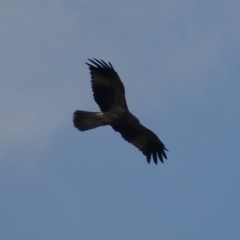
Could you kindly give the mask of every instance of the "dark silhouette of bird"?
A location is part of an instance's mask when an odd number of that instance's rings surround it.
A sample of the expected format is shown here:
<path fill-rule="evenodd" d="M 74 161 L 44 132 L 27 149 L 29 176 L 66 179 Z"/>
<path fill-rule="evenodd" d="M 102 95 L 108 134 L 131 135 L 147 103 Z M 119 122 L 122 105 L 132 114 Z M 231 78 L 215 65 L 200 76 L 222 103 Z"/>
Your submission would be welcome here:
<path fill-rule="evenodd" d="M 124 139 L 138 148 L 146 157 L 148 163 L 150 163 L 152 157 L 156 165 L 158 163 L 158 159 L 163 163 L 164 158 L 167 159 L 165 151 L 168 151 L 165 146 L 156 134 L 141 124 L 139 120 L 129 111 L 126 100 L 124 86 L 118 74 L 115 70 L 110 62 L 107 63 L 102 60 L 92 59 L 94 60 L 89 59 L 90 63 L 85 63 L 89 66 L 91 77 L 92 90 L 94 98 L 99 107 L 102 112 L 92 112 L 79 110 L 74 112 L 73 119 L 74 126 L 80 131 L 84 131 L 96 128 L 102 126 L 110 125 L 115 131 L 119 132 Z"/>

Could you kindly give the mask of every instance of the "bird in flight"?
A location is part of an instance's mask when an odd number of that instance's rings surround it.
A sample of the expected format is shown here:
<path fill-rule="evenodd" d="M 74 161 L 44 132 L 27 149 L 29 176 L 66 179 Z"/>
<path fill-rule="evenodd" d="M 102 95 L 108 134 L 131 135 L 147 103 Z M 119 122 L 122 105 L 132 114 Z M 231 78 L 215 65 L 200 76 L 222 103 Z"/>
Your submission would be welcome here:
<path fill-rule="evenodd" d="M 165 151 L 168 151 L 165 146 L 155 133 L 143 126 L 137 118 L 129 111 L 125 96 L 125 88 L 118 74 L 115 70 L 110 62 L 106 63 L 105 61 L 92 58 L 94 60 L 88 59 L 90 63 L 85 63 L 89 66 L 93 95 L 94 99 L 102 112 L 92 112 L 79 110 L 74 112 L 73 119 L 74 126 L 80 131 L 84 131 L 96 128 L 102 126 L 110 125 L 115 131 L 119 132 L 124 139 L 138 148 L 146 157 L 148 163 L 150 163 L 152 157 L 155 164 L 158 164 L 158 159 L 163 163 L 164 158 L 167 159 Z"/>

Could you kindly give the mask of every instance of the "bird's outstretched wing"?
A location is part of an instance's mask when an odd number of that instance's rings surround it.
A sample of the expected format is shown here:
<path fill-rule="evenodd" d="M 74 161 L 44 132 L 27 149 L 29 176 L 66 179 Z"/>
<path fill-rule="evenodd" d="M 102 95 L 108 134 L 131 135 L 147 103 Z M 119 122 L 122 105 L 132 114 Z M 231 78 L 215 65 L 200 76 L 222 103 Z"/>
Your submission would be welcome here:
<path fill-rule="evenodd" d="M 124 125 L 112 126 L 113 129 L 121 134 L 124 139 L 130 143 L 131 143 L 137 147 L 146 157 L 147 158 L 147 162 L 150 163 L 152 157 L 156 165 L 158 162 L 158 158 L 163 164 L 164 158 L 167 159 L 167 157 L 165 151 L 168 151 L 165 147 L 163 143 L 161 141 L 153 132 L 142 125 L 140 124 L 131 124 L 127 125 Z"/>
<path fill-rule="evenodd" d="M 114 69 L 110 62 L 106 63 L 106 62 L 102 60 L 93 59 L 93 60 L 89 59 L 90 63 L 86 63 L 89 67 L 90 70 L 92 87 L 94 98 L 96 102 L 99 106 L 102 112 L 105 112 L 115 108 L 119 109 L 128 110 L 128 109 L 125 97 L 125 91 L 124 86 L 117 73 Z"/>

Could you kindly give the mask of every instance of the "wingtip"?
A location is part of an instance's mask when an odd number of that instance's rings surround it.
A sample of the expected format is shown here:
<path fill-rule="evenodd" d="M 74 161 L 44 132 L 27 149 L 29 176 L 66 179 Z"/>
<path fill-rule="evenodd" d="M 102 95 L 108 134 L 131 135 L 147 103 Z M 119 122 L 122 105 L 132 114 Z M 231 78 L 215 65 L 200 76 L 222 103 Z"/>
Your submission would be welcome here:
<path fill-rule="evenodd" d="M 166 154 L 164 150 L 168 151 L 168 150 L 164 148 L 163 152 L 162 153 L 163 157 L 167 160 L 168 159 Z"/>
<path fill-rule="evenodd" d="M 162 155 L 159 155 L 159 159 L 163 164 L 164 162 Z"/>
<path fill-rule="evenodd" d="M 114 70 L 113 66 L 112 66 L 111 62 L 108 62 L 108 63 L 112 70 L 113 69 Z"/>
<path fill-rule="evenodd" d="M 151 155 L 149 153 L 146 158 L 148 163 L 149 165 L 151 160 Z"/>
<path fill-rule="evenodd" d="M 95 67 L 100 68 L 98 67 L 103 68 L 109 68 L 113 70 L 114 70 L 114 69 L 110 62 L 106 63 L 105 61 L 101 59 L 99 60 L 95 58 L 88 58 L 88 62 L 89 61 L 93 64 L 95 65 L 91 65 L 90 63 L 86 62 L 85 63 L 90 67 Z"/>
<path fill-rule="evenodd" d="M 169 151 L 164 145 L 164 148 L 163 146 L 164 150 Z"/>
<path fill-rule="evenodd" d="M 157 153 L 155 152 L 153 152 L 153 160 L 155 164 L 159 164 L 158 163 Z"/>
<path fill-rule="evenodd" d="M 94 64 L 94 61 L 92 59 L 88 58 L 88 60 L 89 62 L 85 62 L 86 65 L 88 65 L 88 67 L 90 68 L 90 67 L 93 67 L 93 65 L 92 64 Z M 90 64 L 89 62 L 91 62 Z M 93 63 L 91 64 L 91 63 Z"/>
<path fill-rule="evenodd" d="M 88 58 L 88 61 L 91 63 L 86 62 L 85 63 L 90 66 L 94 66 L 90 64 L 92 63 L 92 64 L 96 65 L 97 64 L 97 60 L 94 58 Z"/>

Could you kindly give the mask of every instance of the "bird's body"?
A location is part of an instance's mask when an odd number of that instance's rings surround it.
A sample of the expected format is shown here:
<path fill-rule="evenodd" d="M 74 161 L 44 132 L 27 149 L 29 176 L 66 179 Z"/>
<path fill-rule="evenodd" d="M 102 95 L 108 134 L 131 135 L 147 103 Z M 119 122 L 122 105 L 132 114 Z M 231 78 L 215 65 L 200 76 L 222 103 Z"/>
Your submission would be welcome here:
<path fill-rule="evenodd" d="M 79 110 L 75 112 L 73 118 L 74 126 L 81 131 L 89 130 L 97 127 L 109 125 L 116 131 L 120 133 L 125 140 L 135 145 L 147 158 L 149 164 L 152 156 L 154 161 L 157 165 L 157 157 L 163 163 L 163 156 L 166 160 L 167 158 L 165 151 L 167 150 L 159 138 L 150 130 L 143 126 L 137 118 L 129 111 L 126 100 L 124 86 L 117 73 L 114 69 L 111 63 L 107 63 L 102 60 L 100 61 L 96 59 L 92 60 L 88 60 L 93 64 L 86 63 L 89 67 L 91 75 L 91 81 L 94 98 L 100 108 L 101 112 L 93 112 L 81 111 Z"/>

